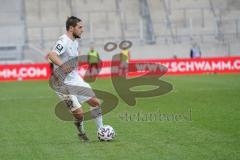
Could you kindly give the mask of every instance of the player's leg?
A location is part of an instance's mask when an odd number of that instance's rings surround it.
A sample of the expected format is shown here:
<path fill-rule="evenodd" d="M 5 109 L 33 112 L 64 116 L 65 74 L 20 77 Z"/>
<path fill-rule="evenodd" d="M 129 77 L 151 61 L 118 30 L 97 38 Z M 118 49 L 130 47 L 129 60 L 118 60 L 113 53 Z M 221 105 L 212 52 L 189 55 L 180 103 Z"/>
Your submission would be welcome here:
<path fill-rule="evenodd" d="M 92 116 L 95 120 L 97 128 L 97 130 L 101 127 L 103 126 L 102 113 L 100 105 L 100 101 L 95 97 L 90 98 L 87 102 L 90 106 L 91 114 Z"/>
<path fill-rule="evenodd" d="M 96 76 L 97 75 L 99 70 L 98 65 L 97 63 L 94 63 L 94 69 L 95 73 L 94 71 L 94 76 Z"/>
<path fill-rule="evenodd" d="M 128 72 L 128 63 L 126 62 L 121 62 L 119 69 L 119 75 L 122 76 L 126 76 Z"/>
<path fill-rule="evenodd" d="M 91 76 L 93 76 L 94 64 L 92 62 L 90 65 L 90 71 L 89 69 L 90 75 Z"/>
<path fill-rule="evenodd" d="M 75 119 L 74 121 L 75 127 L 76 125 L 78 132 L 79 130 L 79 137 L 83 140 L 88 140 L 88 139 L 85 132 L 84 127 L 84 112 L 81 105 L 78 101 L 77 97 L 73 95 L 60 95 L 60 98 L 64 98 L 64 101 L 66 105 L 69 109 L 73 115 Z M 64 97 L 61 97 L 62 96 Z"/>
<path fill-rule="evenodd" d="M 98 71 L 97 68 L 98 70 L 97 65 L 97 63 L 92 63 L 91 66 L 91 76 L 93 77 L 97 75 Z"/>
<path fill-rule="evenodd" d="M 77 108 L 76 110 L 72 111 L 72 113 L 75 119 L 74 123 L 79 132 L 79 138 L 81 138 L 81 139 L 86 141 L 89 140 L 85 132 L 84 127 L 83 120 L 84 122 L 84 112 L 82 108 Z"/>
<path fill-rule="evenodd" d="M 97 129 L 103 126 L 102 118 L 102 114 L 100 106 L 100 101 L 96 98 L 95 94 L 90 85 L 83 80 L 82 81 L 79 85 L 81 87 L 83 94 L 80 94 L 76 97 L 78 98 L 78 102 L 82 104 L 85 102 L 87 102 L 90 106 L 91 114 L 92 116 L 95 120 L 97 127 Z M 81 92 L 80 89 L 79 92 Z"/>
<path fill-rule="evenodd" d="M 83 109 L 81 108 L 79 108 L 73 111 L 72 112 L 72 113 L 74 117 L 75 118 L 74 123 L 77 128 L 80 134 L 81 132 L 81 134 L 85 133 L 84 127 L 83 124 L 84 117 L 83 114 Z"/>

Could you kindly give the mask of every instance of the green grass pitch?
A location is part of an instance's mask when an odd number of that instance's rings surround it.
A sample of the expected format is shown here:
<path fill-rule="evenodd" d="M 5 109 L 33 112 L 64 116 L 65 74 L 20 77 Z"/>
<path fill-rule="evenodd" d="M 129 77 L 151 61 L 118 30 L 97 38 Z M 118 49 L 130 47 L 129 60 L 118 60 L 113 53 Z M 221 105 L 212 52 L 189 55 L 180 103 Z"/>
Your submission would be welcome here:
<path fill-rule="evenodd" d="M 164 79 L 172 84 L 174 88 L 170 93 L 157 97 L 138 99 L 136 107 L 129 107 L 123 100 L 119 99 L 119 103 L 116 109 L 109 113 L 103 116 L 105 124 L 110 124 L 115 129 L 117 136 L 115 140 L 111 142 L 98 142 L 96 135 L 95 124 L 93 120 L 85 122 L 85 128 L 91 140 L 89 143 L 84 143 L 78 140 L 76 129 L 71 122 L 65 122 L 58 119 L 54 113 L 55 104 L 59 101 L 55 94 L 48 86 L 48 81 L 5 82 L 0 82 L 0 160 L 47 160 L 91 160 L 95 159 L 116 160 L 120 159 L 143 160 L 234 160 L 240 159 L 240 75 L 236 74 L 234 75 L 207 75 L 185 76 L 165 76 Z M 143 114 L 160 113 L 165 116 L 174 114 L 179 115 L 185 115 L 185 119 L 170 119 L 166 118 L 144 121 L 147 119 L 124 119 L 123 117 L 127 112 L 130 116 L 139 113 Z M 117 96 L 110 80 L 106 79 L 101 79 L 92 84 L 94 88 L 109 92 Z M 86 104 L 83 108 L 87 108 Z"/>

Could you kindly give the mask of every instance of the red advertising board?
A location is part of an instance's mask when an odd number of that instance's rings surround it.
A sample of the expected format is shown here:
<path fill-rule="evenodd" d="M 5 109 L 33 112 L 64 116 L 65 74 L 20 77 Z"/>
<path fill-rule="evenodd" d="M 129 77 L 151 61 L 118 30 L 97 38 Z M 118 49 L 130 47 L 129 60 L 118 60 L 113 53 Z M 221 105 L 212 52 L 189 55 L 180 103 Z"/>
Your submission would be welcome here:
<path fill-rule="evenodd" d="M 135 68 L 136 66 L 135 70 L 136 72 L 140 72 L 142 70 L 148 70 L 154 73 L 158 71 L 159 70 L 158 66 L 159 66 L 161 70 L 161 66 L 153 65 L 156 64 L 160 64 L 164 66 L 168 69 L 166 74 L 174 75 L 183 74 L 192 74 L 213 73 L 240 73 L 240 57 L 230 57 L 226 58 L 206 58 L 186 59 L 178 59 L 158 60 L 138 61 L 133 61 L 133 63 L 136 63 Z"/>
<path fill-rule="evenodd" d="M 49 78 L 50 74 L 50 69 L 49 65 L 44 63 L 45 64 L 18 64 L 4 65 L 0 65 L 0 81 L 7 81 L 24 80 L 45 80 Z"/>
<path fill-rule="evenodd" d="M 134 76 L 146 73 L 157 74 L 161 73 L 167 69 L 166 72 L 167 75 L 195 74 L 212 73 L 240 73 L 240 57 L 227 57 L 225 58 L 208 58 L 186 59 L 161 59 L 139 60 L 132 60 L 130 63 L 128 68 L 129 72 L 129 76 Z M 13 64 L 11 65 L 0 65 L 0 81 L 5 81 L 26 80 L 47 80 L 50 75 L 50 68 L 48 64 Z M 97 75 L 100 77 L 107 77 L 111 76 L 111 72 L 119 72 L 115 69 L 112 69 L 110 61 L 103 61 L 100 73 Z M 79 67 L 79 74 L 82 76 L 86 76 L 87 72 L 88 65 L 83 65 Z"/>

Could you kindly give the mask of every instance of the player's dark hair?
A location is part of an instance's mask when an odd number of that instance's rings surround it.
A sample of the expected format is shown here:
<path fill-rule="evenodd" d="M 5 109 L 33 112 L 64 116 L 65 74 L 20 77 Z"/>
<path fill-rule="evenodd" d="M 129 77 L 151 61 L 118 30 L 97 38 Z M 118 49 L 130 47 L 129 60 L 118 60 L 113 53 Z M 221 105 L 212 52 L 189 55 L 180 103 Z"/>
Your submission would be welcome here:
<path fill-rule="evenodd" d="M 68 31 L 70 28 L 70 26 L 74 27 L 78 24 L 77 23 L 82 21 L 82 20 L 76 17 L 72 16 L 70 17 L 68 17 L 66 23 L 66 30 Z"/>

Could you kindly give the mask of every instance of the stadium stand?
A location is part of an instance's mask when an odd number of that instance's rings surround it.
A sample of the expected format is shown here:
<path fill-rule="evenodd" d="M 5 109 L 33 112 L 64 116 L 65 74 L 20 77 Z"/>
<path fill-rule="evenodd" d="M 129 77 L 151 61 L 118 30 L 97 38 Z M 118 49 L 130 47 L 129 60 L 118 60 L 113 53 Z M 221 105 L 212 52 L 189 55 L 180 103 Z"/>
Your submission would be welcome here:
<path fill-rule="evenodd" d="M 3 61 L 17 61 L 23 59 L 23 49 L 25 41 L 25 37 L 24 28 L 25 30 L 24 23 L 23 5 L 22 1 L 9 0 L 5 1 L 6 0 L 1 0 L 0 3 L 1 3 L 0 8 L 0 60 Z"/>
<path fill-rule="evenodd" d="M 50 0 L 1 0 L 0 13 L 1 24 L 0 32 L 3 36 L 0 39 L 0 60 L 30 60 L 34 62 L 39 61 L 44 61 L 43 55 L 49 50 L 59 36 L 64 32 L 65 28 L 64 24 L 67 17 L 71 15 L 78 16 L 84 21 L 85 27 L 85 31 L 83 39 L 80 43 L 82 52 L 85 54 L 90 44 L 94 44 L 99 51 L 100 55 L 103 59 L 111 59 L 112 54 L 106 54 L 103 47 L 106 42 L 112 41 L 118 43 L 125 39 L 132 41 L 134 45 L 131 49 L 133 59 L 152 58 L 172 58 L 174 54 L 178 57 L 189 57 L 189 52 L 192 44 L 196 43 L 200 46 L 204 57 L 223 56 L 230 56 L 239 55 L 240 45 L 238 45 L 239 41 L 240 21 L 239 22 L 240 8 L 240 2 L 236 0 L 139 0 Z M 120 52 L 118 48 L 114 53 Z"/>

